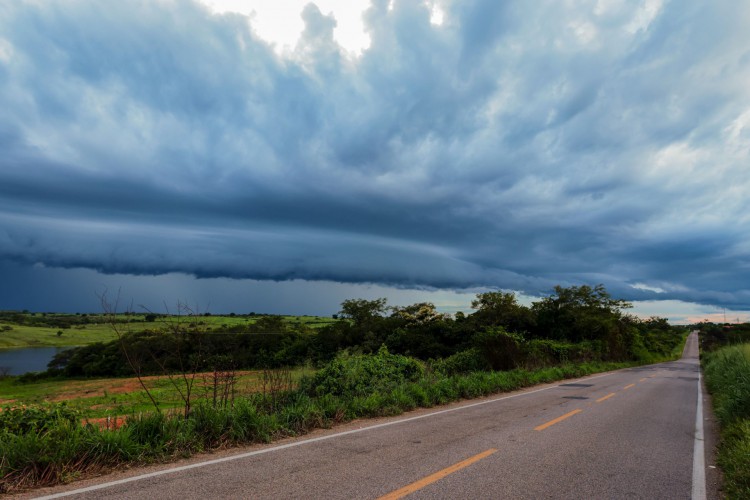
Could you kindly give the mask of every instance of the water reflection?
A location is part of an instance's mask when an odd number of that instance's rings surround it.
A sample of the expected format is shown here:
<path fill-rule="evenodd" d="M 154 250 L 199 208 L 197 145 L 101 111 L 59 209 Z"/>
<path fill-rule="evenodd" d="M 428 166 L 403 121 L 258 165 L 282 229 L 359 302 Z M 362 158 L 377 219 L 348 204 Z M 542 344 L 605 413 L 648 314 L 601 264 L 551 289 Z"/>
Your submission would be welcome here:
<path fill-rule="evenodd" d="M 34 348 L 24 348 L 0 349 L 0 375 L 4 374 L 13 375 L 21 375 L 28 372 L 45 371 L 48 364 L 56 354 L 66 349 L 65 347 L 36 347 Z"/>

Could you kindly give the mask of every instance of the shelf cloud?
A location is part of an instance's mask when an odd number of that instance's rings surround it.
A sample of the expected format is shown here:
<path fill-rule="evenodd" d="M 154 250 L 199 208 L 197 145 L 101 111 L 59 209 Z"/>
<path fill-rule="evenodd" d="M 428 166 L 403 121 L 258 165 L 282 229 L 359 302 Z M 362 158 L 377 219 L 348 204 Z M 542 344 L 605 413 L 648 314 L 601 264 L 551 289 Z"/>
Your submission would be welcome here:
<path fill-rule="evenodd" d="M 334 41 L 335 20 L 310 3 L 301 13 L 306 27 L 294 52 L 281 55 L 255 33 L 244 15 L 214 13 L 197 2 L 6 2 L 0 9 L 0 260 L 18 265 L 92 269 L 105 273 L 141 275 L 189 274 L 197 277 L 266 280 L 314 280 L 437 289 L 504 288 L 538 296 L 557 284 L 604 283 L 613 294 L 631 300 L 679 300 L 735 309 L 750 309 L 750 24 L 750 6 L 728 1 L 539 2 L 482 0 L 440 2 L 443 23 L 433 24 L 429 7 L 421 1 L 373 1 L 363 16 L 372 44 L 354 57 Z"/>

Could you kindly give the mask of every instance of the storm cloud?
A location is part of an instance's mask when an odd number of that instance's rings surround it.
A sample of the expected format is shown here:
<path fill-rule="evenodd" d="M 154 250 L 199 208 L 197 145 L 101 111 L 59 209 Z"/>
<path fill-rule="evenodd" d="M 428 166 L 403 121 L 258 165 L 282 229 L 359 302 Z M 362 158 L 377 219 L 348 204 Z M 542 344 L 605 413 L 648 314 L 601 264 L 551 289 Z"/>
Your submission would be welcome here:
<path fill-rule="evenodd" d="M 93 269 L 105 273 L 144 275 L 184 273 L 199 277 L 265 280 L 315 280 L 438 289 L 503 288 L 538 296 L 557 284 L 604 283 L 615 295 L 632 300 L 680 300 L 737 309 L 750 309 L 750 31 L 750 6 L 728 1 L 442 1 L 443 23 L 433 24 L 429 7 L 421 1 L 374 1 L 363 16 L 372 45 L 354 58 L 334 42 L 335 20 L 310 3 L 301 14 L 306 27 L 293 53 L 279 56 L 240 14 L 215 14 L 200 4 L 188 2 L 4 2 L 0 12 L 0 259 L 19 265 Z"/>

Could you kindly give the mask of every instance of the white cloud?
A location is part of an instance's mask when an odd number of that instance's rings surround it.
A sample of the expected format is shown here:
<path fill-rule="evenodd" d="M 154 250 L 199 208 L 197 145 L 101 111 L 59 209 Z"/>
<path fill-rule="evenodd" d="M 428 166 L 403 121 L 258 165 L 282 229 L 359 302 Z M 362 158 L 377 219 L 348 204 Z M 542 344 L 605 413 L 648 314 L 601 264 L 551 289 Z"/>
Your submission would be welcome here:
<path fill-rule="evenodd" d="M 248 16 L 251 25 L 259 36 L 275 45 L 275 50 L 280 54 L 290 54 L 297 44 L 304 27 L 301 14 L 306 4 L 313 3 L 326 15 L 331 13 L 337 21 L 334 30 L 334 38 L 339 45 L 352 54 L 359 54 L 369 46 L 370 41 L 365 31 L 362 19 L 363 13 L 369 5 L 369 0 L 348 0 L 343 2 L 335 0 L 276 0 L 272 1 L 262 0 L 199 0 L 218 13 L 238 13 Z"/>

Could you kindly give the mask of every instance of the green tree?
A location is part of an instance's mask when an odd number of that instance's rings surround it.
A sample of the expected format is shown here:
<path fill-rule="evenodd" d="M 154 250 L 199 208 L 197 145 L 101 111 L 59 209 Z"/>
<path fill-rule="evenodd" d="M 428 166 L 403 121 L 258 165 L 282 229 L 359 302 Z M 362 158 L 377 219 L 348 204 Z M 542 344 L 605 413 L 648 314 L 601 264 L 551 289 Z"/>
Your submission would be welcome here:
<path fill-rule="evenodd" d="M 534 323 L 533 314 L 529 308 L 518 303 L 515 293 L 509 292 L 494 291 L 477 294 L 471 305 L 476 311 L 471 317 L 478 327 L 491 327 L 500 326 L 508 331 L 519 332 L 526 332 L 532 330 Z"/>
<path fill-rule="evenodd" d="M 428 302 L 424 302 L 402 307 L 392 307 L 392 317 L 399 318 L 405 322 L 406 326 L 417 325 L 422 325 L 435 321 L 447 319 L 446 315 L 438 312 L 433 304 Z"/>
<path fill-rule="evenodd" d="M 382 318 L 387 309 L 387 299 L 383 298 L 373 300 L 359 299 L 348 299 L 342 302 L 339 314 L 341 317 L 349 319 L 357 326 L 363 326 L 375 320 Z"/>
<path fill-rule="evenodd" d="M 623 309 L 633 307 L 629 302 L 611 297 L 602 284 L 592 287 L 587 285 L 566 287 L 555 286 L 555 293 L 533 304 L 532 309 L 536 316 L 537 332 L 538 336 L 572 341 L 576 342 L 584 340 L 603 340 L 612 335 L 616 335 L 627 326 L 623 320 Z"/>

